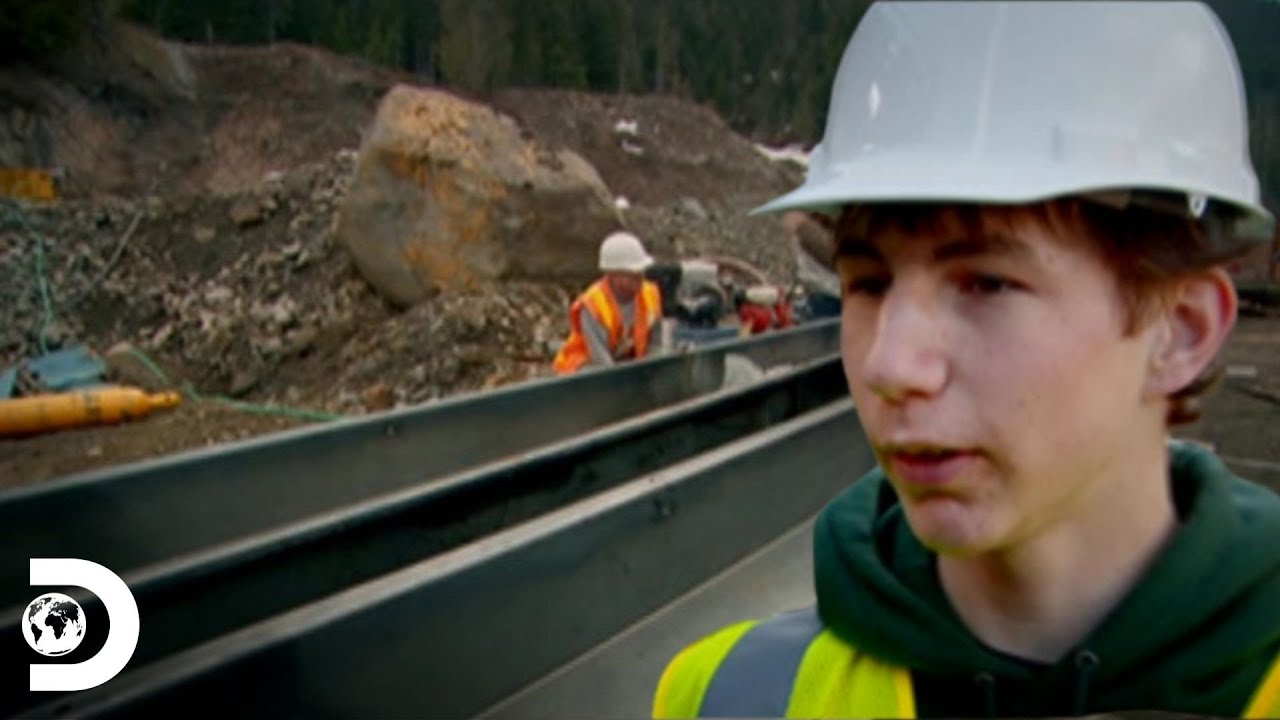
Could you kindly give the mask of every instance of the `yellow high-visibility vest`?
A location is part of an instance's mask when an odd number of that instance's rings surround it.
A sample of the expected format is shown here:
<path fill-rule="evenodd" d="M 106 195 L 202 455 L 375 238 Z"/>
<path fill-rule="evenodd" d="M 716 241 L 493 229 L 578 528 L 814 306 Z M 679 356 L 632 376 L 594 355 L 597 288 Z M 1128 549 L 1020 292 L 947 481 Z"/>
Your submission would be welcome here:
<path fill-rule="evenodd" d="M 653 708 L 654 718 L 740 717 L 837 718 L 916 718 L 916 705 L 910 671 L 879 660 L 852 647 L 823 626 L 814 608 L 783 614 L 764 622 L 750 621 L 729 626 L 689 646 L 669 663 L 656 690 Z M 1240 716 L 1247 718 L 1280 718 L 1280 657 L 1276 659 Z"/>

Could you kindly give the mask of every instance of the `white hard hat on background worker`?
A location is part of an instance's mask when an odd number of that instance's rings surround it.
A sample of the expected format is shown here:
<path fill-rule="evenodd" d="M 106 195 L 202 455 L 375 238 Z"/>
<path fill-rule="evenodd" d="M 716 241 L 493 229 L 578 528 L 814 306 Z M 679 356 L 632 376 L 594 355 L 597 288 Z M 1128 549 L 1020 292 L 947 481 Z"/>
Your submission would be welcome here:
<path fill-rule="evenodd" d="M 638 238 L 631 233 L 621 231 L 610 234 L 602 241 L 599 251 L 599 270 L 606 272 L 618 272 L 641 273 L 653 264 L 653 259 L 647 252 Z"/>
<path fill-rule="evenodd" d="M 756 210 L 825 209 L 850 203 L 887 201 L 1029 203 L 1060 196 L 1110 193 L 1109 202 L 1144 201 L 1142 190 L 1179 194 L 1173 208 L 1199 218 L 1212 205 L 1229 219 L 1228 233 L 1244 240 L 1270 239 L 1274 218 L 1261 204 L 1258 181 L 1249 161 L 1245 91 L 1230 39 L 1214 14 L 1200 3 L 898 2 L 872 5 L 842 58 L 834 83 L 825 134 L 812 154 L 804 185 Z"/>

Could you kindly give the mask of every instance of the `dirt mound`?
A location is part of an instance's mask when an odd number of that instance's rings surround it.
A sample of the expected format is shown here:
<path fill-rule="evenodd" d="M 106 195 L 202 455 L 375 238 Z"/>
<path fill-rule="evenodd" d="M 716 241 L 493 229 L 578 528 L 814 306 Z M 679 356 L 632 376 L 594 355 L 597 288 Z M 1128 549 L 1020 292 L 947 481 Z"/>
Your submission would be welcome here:
<path fill-rule="evenodd" d="M 235 48 L 212 46 L 183 46 L 195 76 L 204 137 L 192 138 L 200 142 L 200 162 L 177 182 L 178 189 L 232 192 L 258 183 L 265 174 L 312 162 L 344 148 L 356 148 L 372 119 L 379 99 L 397 82 L 413 82 L 410 76 L 306 46 L 284 43 L 262 48 Z"/>
<path fill-rule="evenodd" d="M 228 193 L 257 184 L 266 173 L 316 161 L 346 147 L 357 147 L 378 99 L 395 83 L 413 80 L 404 74 L 317 49 L 286 43 L 257 48 L 190 45 L 166 41 L 119 22 L 54 76 L 24 68 L 0 68 L 0 166 L 56 168 L 62 172 L 61 191 L 68 198 L 207 192 Z"/>
<path fill-rule="evenodd" d="M 488 98 L 495 107 L 516 119 L 530 136 L 551 147 L 567 147 L 590 161 L 615 196 L 622 199 L 624 221 L 638 233 L 658 258 L 672 260 L 704 255 L 727 255 L 750 261 L 779 283 L 788 283 L 794 278 L 795 260 L 792 251 L 783 241 L 784 231 L 777 216 L 749 216 L 750 210 L 801 183 L 804 169 L 795 163 L 769 160 L 755 144 L 735 132 L 710 108 L 672 96 L 593 95 L 574 91 L 507 89 Z"/>
<path fill-rule="evenodd" d="M 494 94 L 489 100 L 496 108 L 512 116 L 543 143 L 571 148 L 592 163 L 615 195 L 624 197 L 633 205 L 661 207 L 691 196 L 706 202 L 725 202 L 744 195 L 772 196 L 796 186 L 800 171 L 792 164 L 770 162 L 746 139 L 736 134 L 720 116 L 706 106 L 670 96 L 603 96 L 570 91 L 509 89 Z"/>
<path fill-rule="evenodd" d="M 7 315 L 0 346 L 6 360 L 35 351 L 43 310 L 38 282 L 47 280 L 55 322 L 47 338 L 55 347 L 73 337 L 96 342 L 128 340 L 140 346 L 171 354 L 181 374 L 202 382 L 216 381 L 217 374 L 208 368 L 221 360 L 202 352 L 211 348 L 188 347 L 196 338 L 246 330 L 229 324 L 251 317 L 264 334 L 291 322 L 269 308 L 294 306 L 293 295 L 343 298 L 344 280 L 359 281 L 328 241 L 328 224 L 352 159 L 348 152 L 328 163 L 305 166 L 243 194 L 160 196 L 99 202 L 67 202 L 41 207 L 5 205 L 1 218 L 9 252 L 0 261 L 0 271 L 17 280 L 3 290 Z M 31 262 L 42 243 L 45 271 L 42 279 Z"/>
<path fill-rule="evenodd" d="M 156 197 L 105 204 L 67 203 L 38 209 L 0 205 L 0 233 L 5 239 L 0 271 L 14 280 L 0 287 L 0 366 L 39 354 L 41 334 L 51 350 L 79 341 L 101 351 L 127 341 L 152 357 L 177 385 L 190 381 L 202 392 L 344 412 L 360 410 L 358 397 L 369 385 L 388 382 L 397 398 L 412 402 L 522 379 L 551 359 L 547 341 L 562 331 L 561 309 L 568 305 L 568 291 L 551 285 L 487 287 L 434 297 L 403 314 L 378 299 L 333 238 L 334 214 L 350 182 L 355 153 L 344 150 L 326 163 L 310 164 L 274 176 L 248 192 L 217 196 Z M 40 282 L 46 282 L 54 321 L 46 326 Z"/>

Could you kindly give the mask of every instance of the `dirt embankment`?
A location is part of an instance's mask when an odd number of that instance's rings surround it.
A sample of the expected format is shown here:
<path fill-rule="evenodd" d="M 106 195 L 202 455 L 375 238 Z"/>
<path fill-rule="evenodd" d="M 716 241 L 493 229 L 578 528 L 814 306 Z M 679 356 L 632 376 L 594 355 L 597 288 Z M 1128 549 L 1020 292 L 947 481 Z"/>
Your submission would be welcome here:
<path fill-rule="evenodd" d="M 0 165 L 64 168 L 64 198 L 50 205 L 0 204 L 0 370 L 49 349 L 84 343 L 101 354 L 126 342 L 154 361 L 169 382 L 126 362 L 115 375 L 137 384 L 183 386 L 244 402 L 336 414 L 351 414 L 425 401 L 547 375 L 554 345 L 567 331 L 565 311 L 576 289 L 571 283 L 506 284 L 438 294 L 405 311 L 392 308 L 375 295 L 333 237 L 335 218 L 351 183 L 356 151 L 383 94 L 405 76 L 316 49 L 287 44 L 266 48 L 199 47 L 167 43 L 128 28 L 98 69 L 51 75 L 18 68 L 0 73 Z M 769 161 L 707 108 L 669 97 L 607 97 L 555 91 L 509 90 L 486 100 L 518 121 L 530 138 L 549 147 L 569 147 L 594 165 L 619 203 L 624 220 L 664 259 L 724 253 L 751 261 L 785 283 L 795 266 L 775 217 L 748 218 L 747 211 L 801 179 L 801 167 Z M 132 425 L 81 430 L 0 444 L 0 487 L 268 432 L 307 421 L 296 416 L 248 413 L 193 399 L 172 413 Z"/>

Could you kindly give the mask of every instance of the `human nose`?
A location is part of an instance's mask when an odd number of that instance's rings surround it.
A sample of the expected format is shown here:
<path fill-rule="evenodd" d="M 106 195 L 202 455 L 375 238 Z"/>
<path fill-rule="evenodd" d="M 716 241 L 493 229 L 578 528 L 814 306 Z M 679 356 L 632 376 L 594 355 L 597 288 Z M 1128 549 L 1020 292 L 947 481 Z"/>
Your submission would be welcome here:
<path fill-rule="evenodd" d="M 872 338 L 864 359 L 862 371 L 864 381 L 871 390 L 889 402 L 899 403 L 911 397 L 928 397 L 937 395 L 946 385 L 949 369 L 940 338 L 938 312 L 926 289 L 897 283 L 886 292 L 878 312 Z"/>

